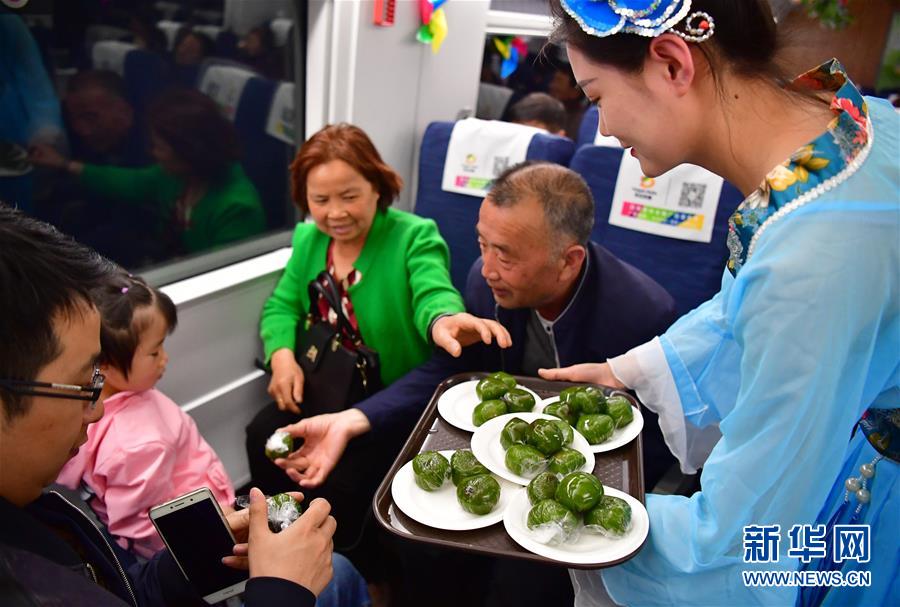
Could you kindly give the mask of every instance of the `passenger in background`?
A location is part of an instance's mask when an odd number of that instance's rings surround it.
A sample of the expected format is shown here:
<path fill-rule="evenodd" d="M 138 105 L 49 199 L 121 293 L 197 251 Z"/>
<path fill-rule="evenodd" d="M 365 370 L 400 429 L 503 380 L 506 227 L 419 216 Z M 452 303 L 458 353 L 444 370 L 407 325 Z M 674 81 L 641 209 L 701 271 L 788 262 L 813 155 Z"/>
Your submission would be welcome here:
<path fill-rule="evenodd" d="M 515 123 L 536 127 L 558 136 L 566 136 L 565 126 L 567 121 L 566 110 L 562 102 L 545 93 L 536 92 L 529 94 L 514 104 L 509 110 L 508 121 Z"/>
<path fill-rule="evenodd" d="M 215 42 L 204 33 L 193 30 L 190 26 L 185 26 L 178 31 L 173 46 L 173 59 L 177 68 L 193 67 L 198 66 L 207 58 L 213 55 L 215 51 Z"/>
<path fill-rule="evenodd" d="M 265 215 L 257 192 L 238 162 L 239 152 L 233 125 L 224 117 L 211 99 L 196 90 L 180 89 L 164 93 L 152 103 L 148 114 L 151 154 L 158 164 L 141 169 L 121 168 L 70 161 L 48 146 L 35 146 L 30 157 L 35 164 L 64 170 L 78 178 L 79 183 L 89 190 L 120 204 L 141 205 L 154 211 L 155 225 L 146 225 L 140 242 L 123 239 L 117 247 L 140 247 L 142 256 L 151 259 L 168 258 L 177 255 L 204 251 L 261 233 L 265 228 Z"/>
<path fill-rule="evenodd" d="M 383 161 L 367 135 L 355 125 L 339 124 L 325 127 L 304 143 L 291 167 L 294 201 L 303 213 L 311 216 L 313 223 L 298 223 L 293 240 L 293 253 L 276 288 L 263 307 L 260 332 L 272 377 L 268 390 L 275 402 L 259 412 L 247 429 L 247 449 L 253 481 L 269 492 L 296 488 L 296 483 L 265 457 L 265 443 L 275 429 L 288 425 L 292 434 L 307 441 L 296 456 L 301 462 L 325 449 L 333 459 L 325 469 L 313 463 L 301 476 L 312 495 L 327 496 L 340 523 L 334 544 L 341 550 L 357 543 L 375 490 L 401 447 L 410 428 L 407 423 L 382 432 L 368 433 L 369 418 L 358 408 L 302 419 L 304 375 L 295 358 L 295 338 L 310 307 L 308 285 L 325 269 L 340 287 L 342 306 L 350 322 L 359 329 L 366 346 L 379 352 L 381 381 L 386 387 L 427 359 L 432 349 L 430 339 L 443 348 L 455 343 L 449 333 L 460 330 L 466 339 L 509 341 L 506 333 L 497 323 L 475 319 L 463 313 L 463 300 L 449 281 L 449 251 L 432 220 L 389 208 L 403 186 L 400 177 Z M 317 314 L 333 324 L 337 322 L 329 305 L 320 298 Z M 328 444 L 319 442 L 325 428 L 330 430 Z"/>
<path fill-rule="evenodd" d="M 123 78 L 114 72 L 106 70 L 89 70 L 78 73 L 68 80 L 63 105 L 64 117 L 71 136 L 73 158 L 83 162 L 128 167 L 140 167 L 151 163 L 141 122 L 128 98 Z"/>
<path fill-rule="evenodd" d="M 586 182 L 574 172 L 556 164 L 527 162 L 516 165 L 499 176 L 481 206 L 477 228 L 482 254 L 470 271 L 465 294 L 466 309 L 477 318 L 493 318 L 509 331 L 513 344 L 506 350 L 480 343 L 466 347 L 444 346 L 449 353 L 437 351 L 428 362 L 357 405 L 361 423 L 354 427 L 300 422 L 293 431 L 307 441 L 303 450 L 283 462 L 290 475 L 305 489 L 314 487 L 326 479 L 348 439 L 366 431 L 381 436 L 398 427 L 407 432 L 421 414 L 439 382 L 456 373 L 501 370 L 514 374 L 536 376 L 541 367 L 595 360 L 599 353 L 622 353 L 665 329 L 675 320 L 675 304 L 671 296 L 648 276 L 618 259 L 600 244 L 589 241 L 594 218 L 594 202 Z M 567 573 L 562 569 L 501 561 L 491 587 L 491 601 L 506 596 L 507 604 L 560 605 L 573 594 Z M 407 588 L 421 591 L 412 604 L 481 604 L 488 589 L 477 587 L 477 571 L 464 577 L 472 583 L 448 589 L 440 598 L 428 590 L 431 566 L 420 567 L 426 560 L 415 555 L 408 564 L 416 570 L 408 576 Z M 645 481 L 650 488 L 674 461 L 651 417 L 645 425 L 644 450 Z M 439 324 L 431 335 L 443 341 Z"/>
<path fill-rule="evenodd" d="M 100 396 L 104 403 L 105 416 L 87 429 L 87 441 L 62 470 L 57 482 L 72 489 L 83 489 L 91 496 L 87 501 L 122 547 L 148 558 L 165 546 L 149 518 L 148 513 L 152 507 L 204 486 L 209 488 L 226 513 L 233 510 L 234 488 L 223 464 L 212 448 L 201 436 L 193 419 L 155 386 L 164 373 L 169 361 L 164 344 L 165 338 L 175 329 L 177 318 L 176 307 L 167 295 L 122 271 L 112 276 L 92 294 L 100 316 L 101 356 L 98 363 L 106 381 Z"/>
<path fill-rule="evenodd" d="M 105 70 L 89 70 L 78 73 L 68 80 L 63 104 L 64 116 L 72 144 L 72 157 L 82 162 L 125 167 L 142 167 L 151 163 L 143 120 L 129 101 L 123 78 L 114 72 Z M 139 266 L 145 261 L 141 247 L 134 245 L 144 239 L 145 226 L 153 224 L 154 216 L 151 210 L 135 205 L 121 205 L 83 187 L 73 178 L 57 183 L 53 193 L 54 204 L 47 205 L 43 216 L 65 232 L 77 235 L 80 241 L 127 267 Z"/>
<path fill-rule="evenodd" d="M 563 64 L 563 66 L 556 69 L 551 78 L 548 87 L 549 94 L 564 104 L 567 117 L 565 128 L 566 135 L 573 140 L 577 139 L 581 121 L 588 106 L 587 100 L 585 99 L 581 90 L 577 85 L 574 75 L 568 64 Z"/>
<path fill-rule="evenodd" d="M 143 121 L 128 98 L 123 78 L 115 72 L 106 70 L 86 70 L 68 79 L 63 104 L 64 117 L 72 145 L 72 157 L 82 162 L 125 167 L 142 167 L 152 163 Z M 114 204 L 95 193 L 88 191 L 72 179 L 59 184 L 54 192 L 54 212 L 46 217 L 63 231 L 78 235 L 79 240 L 122 264 L 130 266 L 139 264 L 141 260 L 133 256 L 135 249 L 130 246 L 118 249 L 112 248 L 106 235 L 114 234 L 113 243 L 122 240 L 123 235 L 133 233 L 126 241 L 140 241 L 142 227 L 153 221 L 152 213 L 139 207 Z M 102 222 L 95 221 L 98 216 L 105 217 Z"/>
<path fill-rule="evenodd" d="M 276 47 L 273 33 L 268 24 L 262 24 L 249 31 L 240 41 L 238 45 L 238 60 L 246 64 L 267 78 L 275 80 L 281 80 L 285 78 L 284 67 L 284 57 L 281 49 Z"/>

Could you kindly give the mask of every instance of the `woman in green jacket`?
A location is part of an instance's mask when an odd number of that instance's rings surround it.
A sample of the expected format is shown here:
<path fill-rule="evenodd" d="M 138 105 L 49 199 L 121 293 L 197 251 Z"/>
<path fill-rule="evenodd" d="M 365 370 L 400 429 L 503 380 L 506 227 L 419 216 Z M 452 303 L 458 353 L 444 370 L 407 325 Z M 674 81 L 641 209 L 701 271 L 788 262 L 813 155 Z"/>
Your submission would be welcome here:
<path fill-rule="evenodd" d="M 343 439 L 330 446 L 343 456 L 333 470 L 306 470 L 307 475 L 315 473 L 318 487 L 304 492 L 328 498 L 340 527 L 335 545 L 343 547 L 355 540 L 374 491 L 406 436 L 371 436 L 367 417 L 357 408 L 302 419 L 304 375 L 294 356 L 296 328 L 309 309 L 308 284 L 327 268 L 339 286 L 345 314 L 358 329 L 366 346 L 379 352 L 382 385 L 388 385 L 430 357 L 430 339 L 454 355 L 474 340 L 507 344 L 510 337 L 498 323 L 465 315 L 462 298 L 452 285 L 449 276 L 449 252 L 433 221 L 388 207 L 401 189 L 401 179 L 381 158 L 366 134 L 354 125 L 340 124 L 325 127 L 304 143 L 291 167 L 294 200 L 313 223 L 298 223 L 293 240 L 293 252 L 281 278 L 262 311 L 261 332 L 266 360 L 273 370 L 269 393 L 275 401 L 258 414 L 247 430 L 247 448 L 253 482 L 267 492 L 296 489 L 296 483 L 264 457 L 266 439 L 275 429 L 290 425 L 292 434 L 307 441 L 315 440 L 304 432 L 309 425 L 336 427 Z M 320 316 L 335 324 L 336 319 L 326 303 L 319 301 Z"/>
<path fill-rule="evenodd" d="M 239 154 L 234 128 L 209 97 L 192 89 L 178 89 L 163 94 L 154 101 L 148 112 L 151 153 L 157 164 L 142 168 L 125 168 L 87 164 L 66 159 L 48 146 L 36 146 L 31 151 L 31 159 L 35 164 L 64 170 L 74 175 L 85 188 L 117 202 L 147 206 L 153 209 L 157 225 L 147 227 L 155 241 L 162 244 L 155 256 L 169 257 L 206 250 L 265 231 L 265 214 L 257 192 L 238 162 Z"/>

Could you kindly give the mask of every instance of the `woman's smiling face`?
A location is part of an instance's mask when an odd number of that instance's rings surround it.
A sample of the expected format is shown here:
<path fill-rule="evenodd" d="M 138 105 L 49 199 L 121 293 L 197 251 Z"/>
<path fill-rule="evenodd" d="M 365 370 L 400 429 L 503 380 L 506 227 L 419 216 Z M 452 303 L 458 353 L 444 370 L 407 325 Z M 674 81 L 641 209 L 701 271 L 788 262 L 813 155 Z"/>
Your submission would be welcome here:
<path fill-rule="evenodd" d="M 598 128 L 601 134 L 618 138 L 623 146 L 640 161 L 642 171 L 648 176 L 656 177 L 685 161 L 686 151 L 682 138 L 685 117 L 680 111 L 682 104 L 665 77 L 665 66 L 653 61 L 646 61 L 642 71 L 632 74 L 611 66 L 594 62 L 578 49 L 569 44 L 567 51 L 573 71 L 579 84 L 590 101 L 599 107 L 600 116 Z"/>
<path fill-rule="evenodd" d="M 339 243 L 357 243 L 364 242 L 373 222 L 378 206 L 379 192 L 357 171 L 347 163 L 341 160 L 333 160 L 316 166 L 308 172 L 306 183 L 307 200 L 310 214 L 318 229 Z"/>

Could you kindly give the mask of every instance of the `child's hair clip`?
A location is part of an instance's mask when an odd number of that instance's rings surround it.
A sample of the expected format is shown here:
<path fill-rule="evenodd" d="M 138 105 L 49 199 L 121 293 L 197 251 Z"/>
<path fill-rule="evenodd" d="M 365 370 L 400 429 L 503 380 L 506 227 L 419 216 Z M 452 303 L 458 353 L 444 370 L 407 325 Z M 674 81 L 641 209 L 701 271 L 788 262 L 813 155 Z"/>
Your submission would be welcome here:
<path fill-rule="evenodd" d="M 129 288 L 127 287 L 122 287 L 121 292 L 122 294 L 126 294 L 128 292 Z"/>

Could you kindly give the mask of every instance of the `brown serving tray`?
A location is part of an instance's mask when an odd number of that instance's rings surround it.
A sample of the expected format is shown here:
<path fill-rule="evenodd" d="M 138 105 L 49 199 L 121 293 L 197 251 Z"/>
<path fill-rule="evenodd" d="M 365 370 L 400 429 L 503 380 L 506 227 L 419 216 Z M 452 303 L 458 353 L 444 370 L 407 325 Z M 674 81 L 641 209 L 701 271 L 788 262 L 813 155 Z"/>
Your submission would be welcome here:
<path fill-rule="evenodd" d="M 376 519 L 387 531 L 404 539 L 489 556 L 519 559 L 570 568 L 593 569 L 613 566 L 632 558 L 640 549 L 621 559 L 596 565 L 579 565 L 563 563 L 530 552 L 521 547 L 510 538 L 501 522 L 482 529 L 466 531 L 450 531 L 433 528 L 415 521 L 403 513 L 393 502 L 391 488 L 393 478 L 400 468 L 423 450 L 457 449 L 470 447 L 471 433 L 456 428 L 441 418 L 437 410 L 438 399 L 450 387 L 463 382 L 484 377 L 487 373 L 467 373 L 451 376 L 439 385 L 420 419 L 393 465 L 378 488 L 373 501 L 373 509 Z M 642 459 L 642 444 L 640 434 L 636 440 L 616 450 L 596 454 L 596 463 L 593 472 L 603 484 L 624 491 L 645 504 Z M 538 378 L 517 376 L 518 382 L 545 398 L 558 394 L 562 389 L 578 384 L 545 381 Z M 629 394 L 615 391 L 638 405 L 637 400 Z M 614 392 L 610 387 L 598 386 L 608 394 Z"/>

